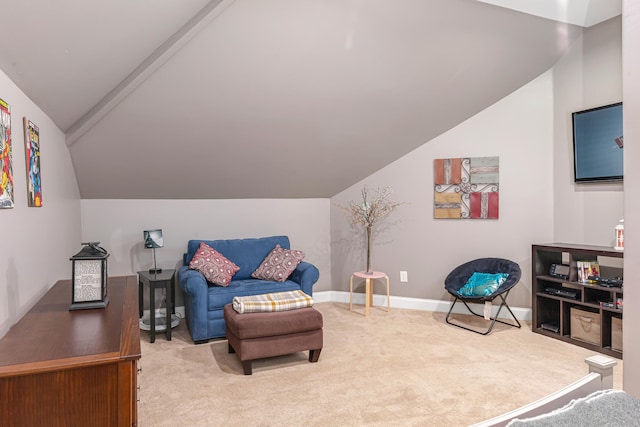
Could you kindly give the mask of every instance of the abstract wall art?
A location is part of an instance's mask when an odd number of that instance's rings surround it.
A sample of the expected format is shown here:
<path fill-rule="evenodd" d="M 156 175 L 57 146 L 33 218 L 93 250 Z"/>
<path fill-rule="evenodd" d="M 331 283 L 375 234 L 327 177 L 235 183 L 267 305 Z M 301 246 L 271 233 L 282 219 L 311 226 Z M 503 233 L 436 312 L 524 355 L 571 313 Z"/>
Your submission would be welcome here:
<path fill-rule="evenodd" d="M 11 125 L 10 106 L 0 98 L 0 208 L 14 208 L 14 192 L 12 170 L 12 154 L 11 131 Z"/>
<path fill-rule="evenodd" d="M 439 219 L 498 219 L 499 215 L 499 157 L 479 157 L 475 158 L 434 159 L 434 218 Z"/>

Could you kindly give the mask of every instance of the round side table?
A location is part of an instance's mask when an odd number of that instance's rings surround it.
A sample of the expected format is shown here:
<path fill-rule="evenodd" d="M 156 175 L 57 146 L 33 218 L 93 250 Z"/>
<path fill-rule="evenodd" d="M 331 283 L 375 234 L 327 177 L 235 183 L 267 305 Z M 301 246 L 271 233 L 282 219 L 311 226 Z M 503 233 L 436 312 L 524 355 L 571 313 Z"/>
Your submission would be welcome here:
<path fill-rule="evenodd" d="M 385 273 L 376 271 L 369 273 L 362 271 L 352 273 L 350 281 L 350 300 L 349 307 L 351 312 L 352 310 L 353 281 L 354 277 L 365 279 L 365 317 L 369 315 L 369 309 L 373 304 L 373 279 L 386 279 L 387 301 L 387 312 L 390 312 L 390 297 L 389 278 Z"/>

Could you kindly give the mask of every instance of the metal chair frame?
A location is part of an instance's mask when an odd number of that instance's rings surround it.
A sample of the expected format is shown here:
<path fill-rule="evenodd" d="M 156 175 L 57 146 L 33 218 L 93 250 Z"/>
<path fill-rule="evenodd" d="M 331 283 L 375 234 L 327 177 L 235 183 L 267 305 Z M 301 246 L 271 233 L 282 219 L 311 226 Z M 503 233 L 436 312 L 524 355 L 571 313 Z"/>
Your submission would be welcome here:
<path fill-rule="evenodd" d="M 464 329 L 483 335 L 489 334 L 492 330 L 496 322 L 518 328 L 522 328 L 520 323 L 508 305 L 506 299 L 512 287 L 516 285 L 519 281 L 521 276 L 521 271 L 518 265 L 512 261 L 499 258 L 481 258 L 463 264 L 457 267 L 449 274 L 445 280 L 445 289 L 455 298 L 449 310 L 445 319 L 446 323 Z M 499 287 L 493 294 L 486 296 L 463 297 L 456 293 L 462 285 L 462 279 L 465 283 L 469 276 L 468 272 L 473 270 L 469 267 L 475 264 L 481 265 L 482 263 L 486 263 L 491 266 L 491 273 L 502 272 L 497 266 L 507 265 L 511 271 L 511 275 L 504 284 Z M 468 302 L 475 302 L 479 303 L 492 302 L 495 298 L 500 298 L 500 304 L 495 316 L 488 318 L 491 322 L 485 332 L 453 322 L 449 319 L 457 302 L 461 301 L 472 315 L 483 318 L 485 316 L 477 313 L 469 306 Z M 505 307 L 516 323 L 506 322 L 498 318 L 503 307 Z"/>
<path fill-rule="evenodd" d="M 487 330 L 483 332 L 458 324 L 451 322 L 449 319 L 452 312 L 453 308 L 457 301 L 461 301 L 474 316 L 483 317 L 484 319 L 484 316 L 473 311 L 466 301 L 458 297 L 456 297 L 450 308 L 445 320 L 448 324 L 483 335 L 489 334 L 493 328 L 496 322 L 502 323 L 506 325 L 521 328 L 521 324 L 515 316 L 507 304 L 506 299 L 510 291 L 510 289 L 503 294 L 497 295 L 502 301 L 494 317 L 490 319 L 491 323 Z M 509 323 L 498 319 L 499 314 L 503 307 L 507 309 L 517 324 Z"/>

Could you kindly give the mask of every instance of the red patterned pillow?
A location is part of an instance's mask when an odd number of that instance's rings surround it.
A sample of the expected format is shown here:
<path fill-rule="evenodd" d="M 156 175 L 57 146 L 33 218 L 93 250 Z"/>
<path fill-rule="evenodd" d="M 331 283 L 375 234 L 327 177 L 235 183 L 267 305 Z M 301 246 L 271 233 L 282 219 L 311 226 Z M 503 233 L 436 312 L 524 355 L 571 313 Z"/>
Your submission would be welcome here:
<path fill-rule="evenodd" d="M 208 281 L 216 285 L 223 286 L 228 286 L 233 276 L 240 268 L 217 251 L 203 242 L 202 241 L 193 258 L 189 264 L 189 268 L 201 272 Z"/>
<path fill-rule="evenodd" d="M 256 270 L 250 275 L 254 278 L 265 280 L 270 280 L 280 282 L 284 282 L 295 269 L 305 256 L 304 252 L 296 250 L 283 249 L 278 243 L 275 248 L 271 251 Z"/>

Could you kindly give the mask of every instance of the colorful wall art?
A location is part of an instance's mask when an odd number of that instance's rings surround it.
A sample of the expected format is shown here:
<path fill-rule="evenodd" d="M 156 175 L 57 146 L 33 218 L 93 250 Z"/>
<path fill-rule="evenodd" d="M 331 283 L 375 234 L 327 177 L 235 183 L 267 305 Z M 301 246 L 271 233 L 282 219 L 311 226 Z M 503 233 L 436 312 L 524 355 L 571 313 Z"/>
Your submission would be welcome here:
<path fill-rule="evenodd" d="M 434 159 L 434 218 L 439 219 L 498 219 L 499 207 L 499 157 L 480 157 L 476 158 L 466 158 Z"/>
<path fill-rule="evenodd" d="M 42 207 L 41 173 L 40 164 L 40 152 L 39 129 L 35 124 L 24 117 L 25 149 L 27 180 L 27 185 L 28 207 Z"/>
<path fill-rule="evenodd" d="M 11 125 L 10 108 L 6 102 L 0 99 L 0 208 L 14 208 L 14 203 L 12 165 Z"/>

